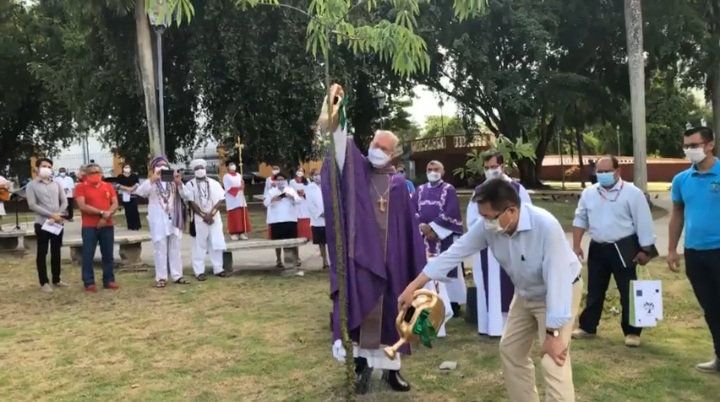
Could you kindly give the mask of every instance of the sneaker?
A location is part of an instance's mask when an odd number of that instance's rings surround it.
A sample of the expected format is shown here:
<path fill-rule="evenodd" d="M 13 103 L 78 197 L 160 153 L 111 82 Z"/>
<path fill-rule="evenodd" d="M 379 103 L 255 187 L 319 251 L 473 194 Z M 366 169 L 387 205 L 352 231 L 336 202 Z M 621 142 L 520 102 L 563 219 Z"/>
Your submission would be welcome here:
<path fill-rule="evenodd" d="M 97 288 L 96 285 L 88 285 L 90 286 L 85 286 L 85 291 L 88 292 L 94 293 L 97 292 Z"/>
<path fill-rule="evenodd" d="M 596 335 L 587 332 L 579 328 L 573 330 L 572 335 L 571 335 L 573 339 L 584 339 L 593 337 Z"/>
<path fill-rule="evenodd" d="M 639 347 L 641 343 L 640 336 L 636 335 L 627 335 L 625 338 L 625 346 L 630 347 Z"/>
<path fill-rule="evenodd" d="M 714 359 L 714 360 L 696 365 L 696 369 L 701 372 L 708 373 L 716 373 L 720 372 L 720 359 Z"/>
<path fill-rule="evenodd" d="M 104 285 L 105 290 L 106 289 L 115 290 L 119 289 L 119 285 L 117 283 L 113 282 L 110 282 L 106 285 Z"/>
<path fill-rule="evenodd" d="M 53 287 L 49 284 L 47 283 L 41 286 L 41 291 L 46 293 L 50 293 L 53 292 Z"/>
<path fill-rule="evenodd" d="M 230 236 L 230 240 L 235 241 L 239 240 L 239 236 L 234 234 Z"/>
<path fill-rule="evenodd" d="M 245 234 L 241 234 L 239 237 L 240 240 L 248 240 L 248 238 Z"/>
<path fill-rule="evenodd" d="M 58 282 L 53 284 L 54 287 L 69 287 L 69 284 L 66 283 L 62 281 L 60 281 Z"/>

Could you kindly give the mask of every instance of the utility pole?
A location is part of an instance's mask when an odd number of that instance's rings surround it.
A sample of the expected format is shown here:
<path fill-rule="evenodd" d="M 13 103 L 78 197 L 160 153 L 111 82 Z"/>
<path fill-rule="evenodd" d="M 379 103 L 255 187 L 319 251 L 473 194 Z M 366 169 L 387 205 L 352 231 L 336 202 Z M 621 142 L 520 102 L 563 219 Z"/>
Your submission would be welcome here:
<path fill-rule="evenodd" d="M 624 9 L 626 29 L 631 106 L 631 112 L 633 143 L 633 184 L 647 194 L 646 126 L 645 93 L 644 66 L 643 32 L 641 0 L 624 0 Z"/>

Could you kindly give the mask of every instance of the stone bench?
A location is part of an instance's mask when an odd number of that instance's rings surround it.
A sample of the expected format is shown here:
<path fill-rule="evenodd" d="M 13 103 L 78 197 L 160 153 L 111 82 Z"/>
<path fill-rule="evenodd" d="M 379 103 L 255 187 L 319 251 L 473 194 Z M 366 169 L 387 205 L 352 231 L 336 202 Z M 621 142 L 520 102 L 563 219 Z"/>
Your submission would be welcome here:
<path fill-rule="evenodd" d="M 141 256 L 142 250 L 142 243 L 151 241 L 151 236 L 148 232 L 143 234 L 115 234 L 114 243 L 119 245 L 120 263 L 125 266 L 137 266 L 142 264 Z M 73 263 L 81 264 L 82 258 L 82 238 L 75 237 L 71 238 L 63 239 L 63 247 L 70 247 L 70 256 Z"/>
<path fill-rule="evenodd" d="M 283 249 L 285 268 L 281 270 L 281 275 L 287 276 L 294 275 L 298 272 L 296 266 L 298 259 L 298 247 L 307 244 L 310 240 L 303 238 L 295 239 L 273 240 L 252 240 L 226 241 L 227 248 L 223 253 L 223 269 L 227 272 L 233 272 L 233 251 L 242 250 L 275 249 L 279 248 Z"/>
<path fill-rule="evenodd" d="M 37 243 L 35 231 L 22 229 L 18 230 L 14 230 L 8 231 L 0 231 L 0 251 L 15 251 L 18 247 L 20 238 L 23 238 L 23 243 L 26 250 L 34 249 Z"/>

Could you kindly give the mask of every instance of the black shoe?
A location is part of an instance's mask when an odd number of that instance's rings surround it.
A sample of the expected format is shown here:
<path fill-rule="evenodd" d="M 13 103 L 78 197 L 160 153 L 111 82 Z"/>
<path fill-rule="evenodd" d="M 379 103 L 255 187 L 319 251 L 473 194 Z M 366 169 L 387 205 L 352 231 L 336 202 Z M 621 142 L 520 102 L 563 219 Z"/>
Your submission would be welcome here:
<path fill-rule="evenodd" d="M 384 381 L 386 381 L 393 391 L 400 392 L 406 392 L 410 391 L 411 387 L 409 383 L 403 378 L 398 370 L 384 370 L 383 377 Z"/>
<path fill-rule="evenodd" d="M 452 302 L 451 305 L 453 313 L 453 318 L 458 318 L 462 317 L 460 304 Z"/>
<path fill-rule="evenodd" d="M 354 359 L 355 364 L 356 382 L 356 393 L 361 395 L 366 394 L 369 388 L 369 385 L 372 374 L 373 369 L 367 364 L 367 359 L 360 357 Z"/>

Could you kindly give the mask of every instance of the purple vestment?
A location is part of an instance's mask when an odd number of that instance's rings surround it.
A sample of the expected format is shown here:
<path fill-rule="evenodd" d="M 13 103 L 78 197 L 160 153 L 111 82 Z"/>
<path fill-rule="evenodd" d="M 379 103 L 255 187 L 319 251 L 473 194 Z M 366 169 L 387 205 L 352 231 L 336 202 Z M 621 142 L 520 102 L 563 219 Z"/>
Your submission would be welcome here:
<path fill-rule="evenodd" d="M 333 303 L 333 329 L 334 339 L 340 339 L 340 328 L 338 294 L 337 259 L 335 232 L 337 225 L 341 227 L 344 265 L 346 272 L 346 292 L 348 324 L 351 339 L 362 349 L 378 349 L 381 345 L 391 345 L 399 340 L 395 322 L 398 312 L 398 297 L 406 287 L 422 270 L 426 263 L 426 255 L 422 239 L 418 230 L 419 224 L 410 203 L 410 197 L 405 179 L 391 173 L 379 173 L 370 165 L 351 139 L 348 139 L 345 164 L 338 177 L 340 221 L 336 222 L 332 212 L 331 169 L 338 169 L 331 162 L 329 155 L 325 158 L 321 172 L 323 197 L 330 264 L 331 296 Z M 379 198 L 386 198 L 385 212 L 380 211 Z M 399 351 L 404 354 L 409 354 L 411 349 L 406 344 Z"/>
<path fill-rule="evenodd" d="M 451 184 L 441 181 L 433 185 L 427 183 L 420 186 L 412 196 L 412 204 L 415 209 L 417 217 L 420 223 L 433 223 L 458 235 L 463 235 L 462 217 L 459 202 L 455 188 Z M 433 254 L 438 254 L 446 250 L 453 244 L 454 236 L 452 235 L 440 241 L 424 239 L 425 245 L 428 253 Z M 457 267 L 448 273 L 448 277 L 456 278 L 458 274 Z"/>

